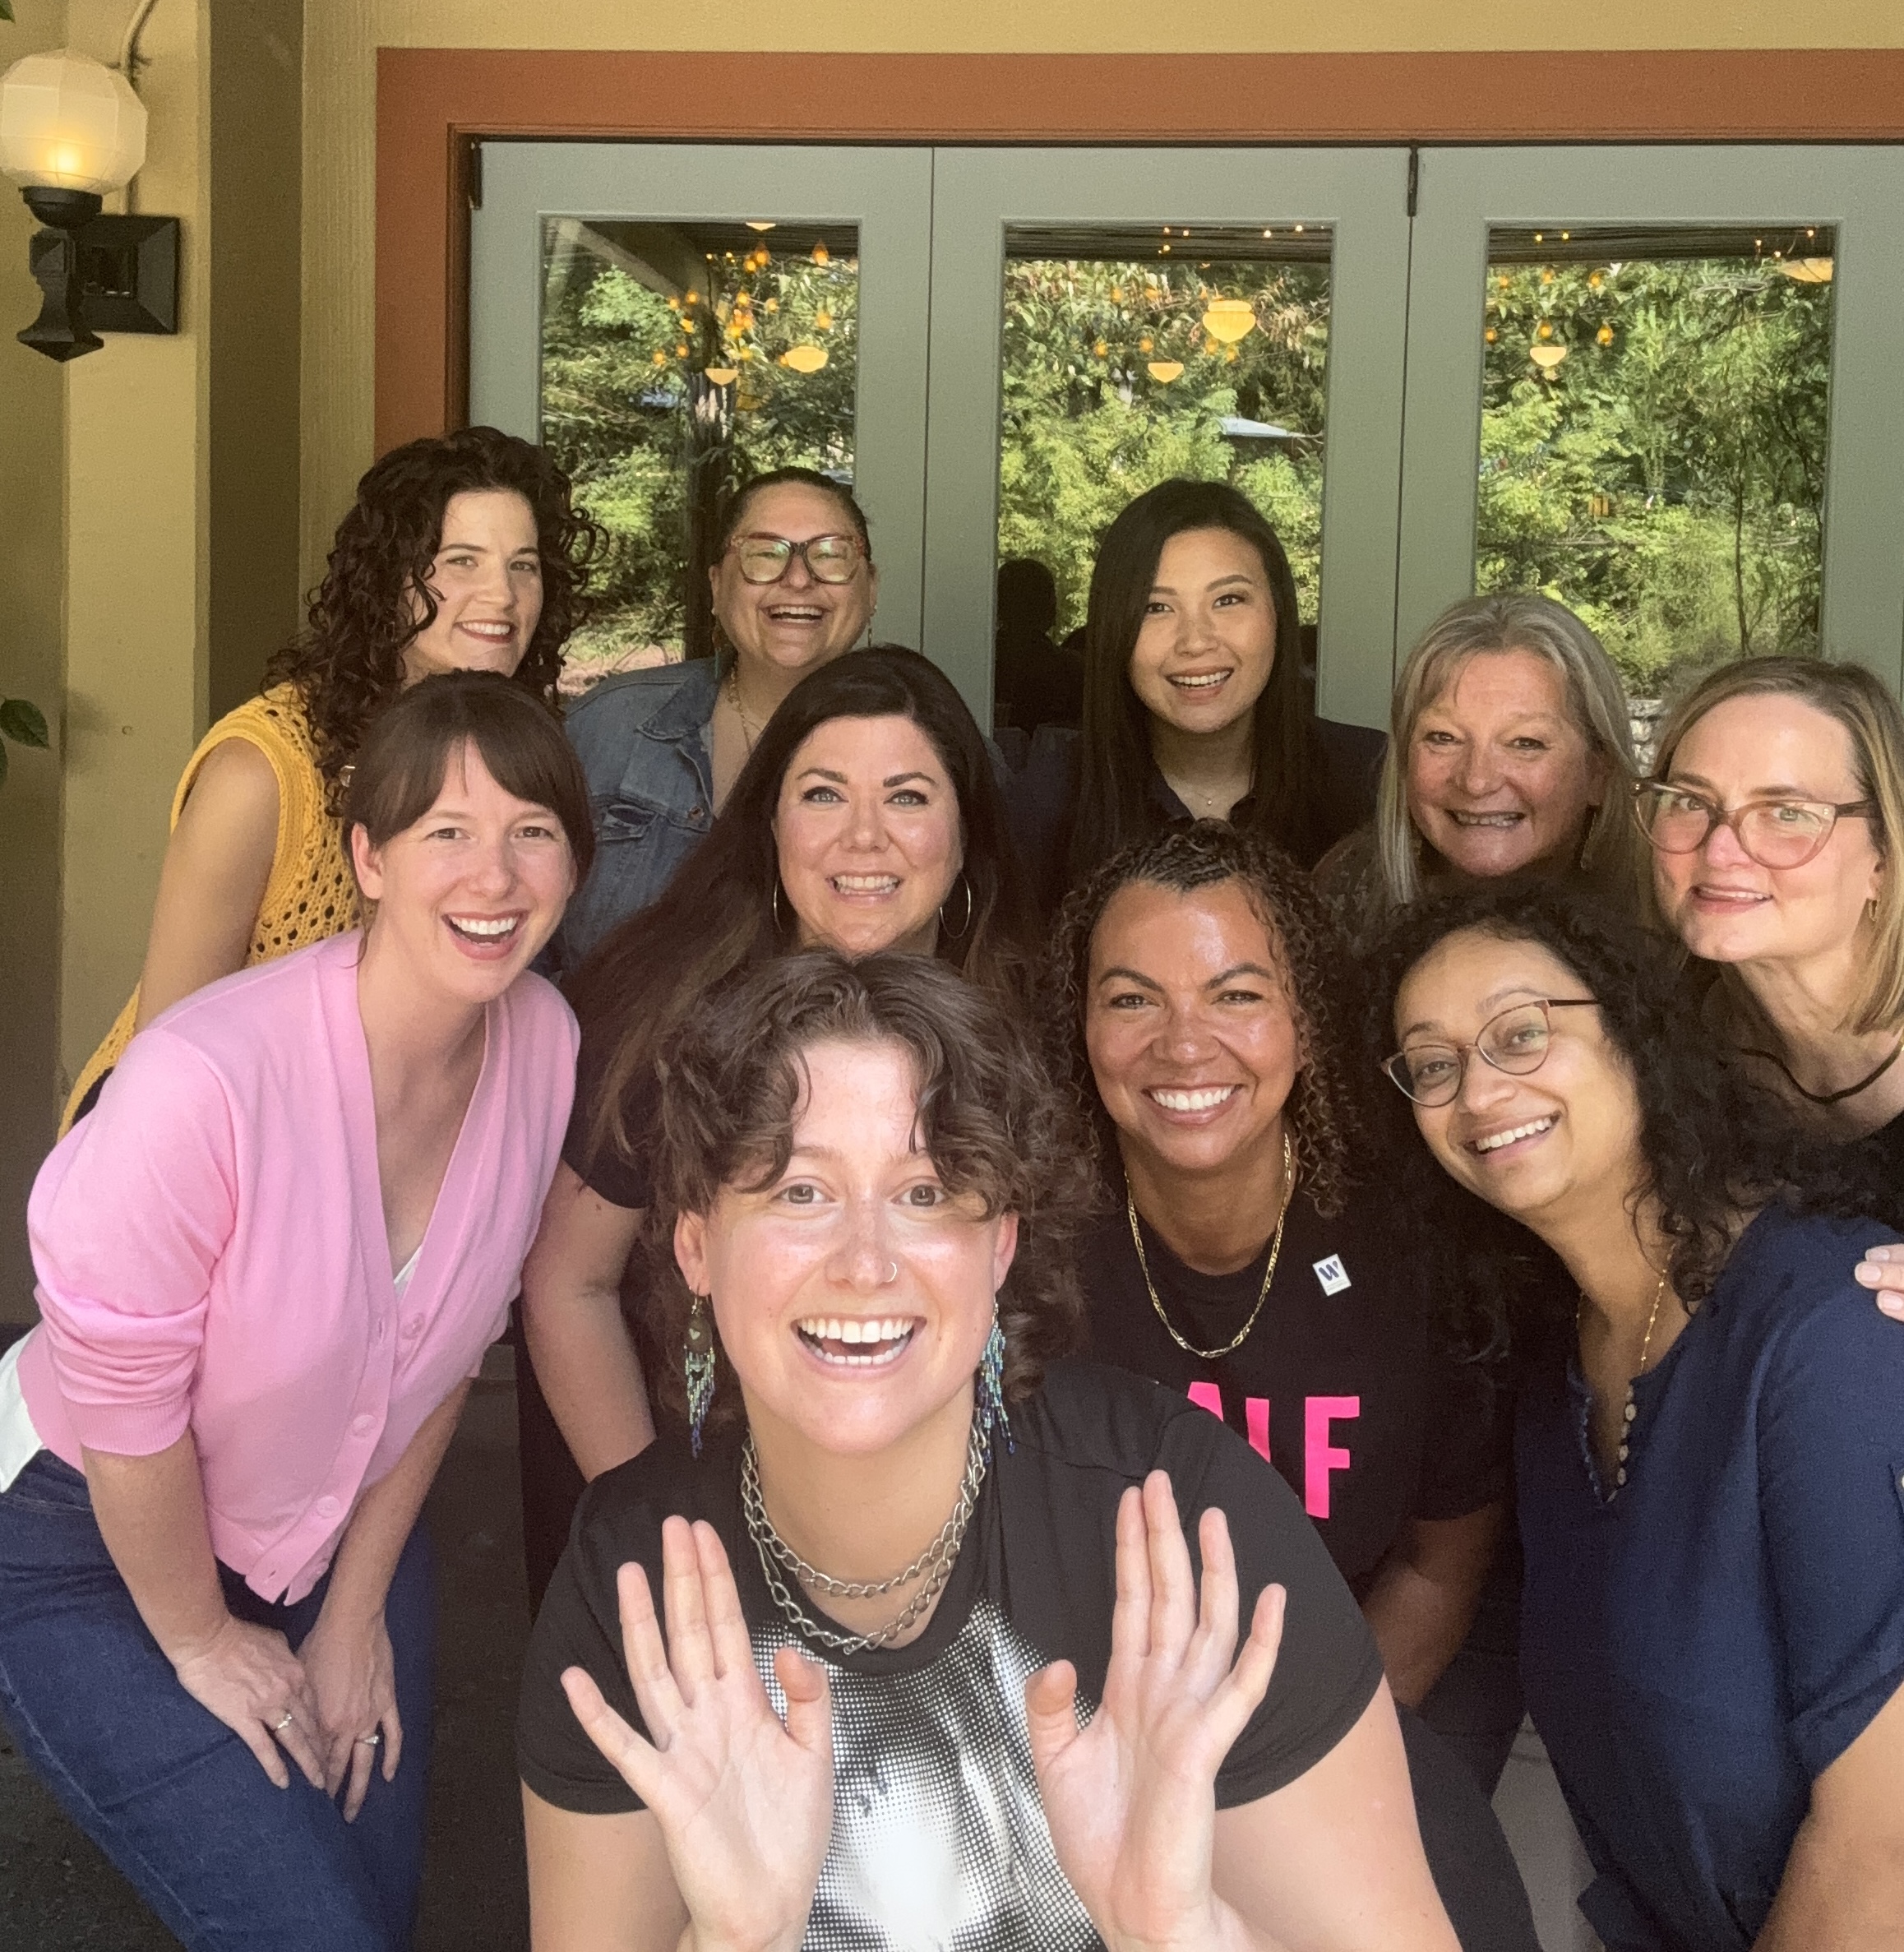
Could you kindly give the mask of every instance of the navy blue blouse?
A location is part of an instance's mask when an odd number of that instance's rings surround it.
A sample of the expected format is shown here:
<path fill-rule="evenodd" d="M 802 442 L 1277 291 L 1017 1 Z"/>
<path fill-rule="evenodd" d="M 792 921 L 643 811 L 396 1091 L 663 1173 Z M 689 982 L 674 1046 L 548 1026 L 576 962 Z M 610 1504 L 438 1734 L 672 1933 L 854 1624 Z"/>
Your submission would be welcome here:
<path fill-rule="evenodd" d="M 1587 1439 L 1588 1399 L 1569 1338 L 1523 1392 L 1517 1436 L 1518 1510 L 1526 1558 L 1522 1662 L 1527 1700 L 1598 1875 L 1580 1905 L 1611 1952 L 1746 1952 L 1766 1920 L 1815 1779 L 1859 1735 L 1904 1681 L 1904 1328 L 1881 1316 L 1851 1270 L 1884 1228 L 1766 1210 L 1742 1235 L 1712 1294 L 1656 1369 L 1637 1381 L 1625 1487 L 1607 1502 Z"/>

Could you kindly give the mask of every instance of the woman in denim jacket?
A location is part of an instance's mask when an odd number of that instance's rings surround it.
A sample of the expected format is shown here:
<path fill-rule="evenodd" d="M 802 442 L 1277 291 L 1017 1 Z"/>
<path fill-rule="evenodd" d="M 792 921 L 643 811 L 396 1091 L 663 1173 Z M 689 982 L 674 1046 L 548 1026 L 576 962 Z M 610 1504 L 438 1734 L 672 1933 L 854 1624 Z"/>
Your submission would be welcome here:
<path fill-rule="evenodd" d="M 790 466 L 756 477 L 737 494 L 727 513 L 709 574 L 720 647 L 718 656 L 628 673 L 602 682 L 568 712 L 566 725 L 587 776 L 597 841 L 597 867 L 571 906 L 551 952 L 557 973 L 571 974 L 614 924 L 655 901 L 705 837 L 767 721 L 800 678 L 835 657 L 868 631 L 878 591 L 866 518 L 848 489 L 812 469 Z"/>

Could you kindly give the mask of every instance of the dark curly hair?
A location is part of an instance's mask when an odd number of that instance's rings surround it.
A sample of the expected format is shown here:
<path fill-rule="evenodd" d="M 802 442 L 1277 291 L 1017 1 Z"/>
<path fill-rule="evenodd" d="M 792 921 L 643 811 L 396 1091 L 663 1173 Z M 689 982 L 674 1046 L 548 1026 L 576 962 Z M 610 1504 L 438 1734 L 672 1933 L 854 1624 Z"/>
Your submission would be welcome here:
<path fill-rule="evenodd" d="M 1261 923 L 1284 976 L 1306 1062 L 1288 1099 L 1292 1138 L 1302 1180 L 1319 1211 L 1328 1216 L 1340 1212 L 1349 1184 L 1352 1147 L 1361 1122 L 1359 1087 L 1352 1071 L 1352 1018 L 1341 1011 L 1345 953 L 1307 875 L 1276 845 L 1214 820 L 1173 822 L 1154 838 L 1128 847 L 1101 866 L 1065 900 L 1056 922 L 1042 988 L 1047 1011 L 1047 1039 L 1051 1067 L 1087 1110 L 1100 1170 L 1108 1180 L 1117 1154 L 1116 1132 L 1096 1088 L 1087 1049 L 1085 1028 L 1093 938 L 1111 900 L 1126 886 L 1142 882 L 1181 893 L 1237 881 Z"/>
<path fill-rule="evenodd" d="M 1370 992 L 1369 1052 L 1374 1063 L 1395 1047 L 1394 1010 L 1405 978 L 1444 940 L 1462 932 L 1541 947 L 1565 967 L 1582 994 L 1597 1000 L 1603 1032 L 1631 1083 L 1638 1112 L 1640 1160 L 1634 1203 L 1656 1202 L 1669 1250 L 1666 1273 L 1689 1311 L 1709 1295 L 1737 1237 L 1741 1216 L 1773 1200 L 1816 1210 L 1854 1213 L 1867 1205 L 1829 1149 L 1805 1144 L 1780 1103 L 1734 1062 L 1703 1019 L 1698 997 L 1670 944 L 1576 891 L 1544 881 L 1505 890 L 1452 895 L 1403 912 L 1379 951 Z M 1394 1131 L 1398 1203 L 1430 1223 L 1424 1234 L 1457 1258 L 1474 1307 L 1503 1336 L 1523 1314 L 1517 1300 L 1527 1293 L 1544 1298 L 1548 1320 L 1517 1325 L 1549 1330 L 1555 1309 L 1573 1307 L 1572 1284 L 1550 1279 L 1527 1283 L 1529 1235 L 1449 1182 L 1419 1137 L 1407 1099 L 1397 1090 L 1386 1094 Z"/>
<path fill-rule="evenodd" d="M 307 630 L 268 662 L 265 685 L 293 684 L 302 696 L 334 812 L 341 807 L 344 778 L 371 719 L 403 687 L 403 650 L 436 619 L 437 604 L 427 579 L 441 545 L 444 515 L 456 494 L 505 490 L 521 494 L 534 515 L 543 585 L 541 617 L 514 678 L 554 710 L 562 645 L 583 617 L 588 573 L 606 538 L 598 525 L 574 505 L 570 479 L 541 447 L 490 427 L 472 427 L 439 437 L 417 439 L 385 454 L 360 479 L 355 502 L 336 530 L 326 575 L 310 601 Z"/>
<path fill-rule="evenodd" d="M 1049 1082 L 1031 1034 L 1005 998 L 967 982 L 937 958 L 885 952 L 852 963 L 832 952 L 803 952 L 763 966 L 712 1000 L 667 1043 L 658 1062 L 660 1113 L 653 1155 L 654 1196 L 643 1231 L 651 1278 L 645 1286 L 650 1329 L 665 1353 L 658 1382 L 665 1406 L 686 1417 L 681 1351 L 692 1299 L 673 1257 L 673 1230 L 681 1213 L 709 1211 L 723 1185 L 757 1190 L 786 1169 L 806 1082 L 803 1053 L 821 1042 L 897 1044 L 910 1056 L 917 1080 L 918 1140 L 950 1193 L 977 1195 L 988 1219 L 1008 1212 L 1019 1216 L 1018 1251 L 997 1301 L 1006 1344 L 1005 1394 L 1014 1400 L 1037 1387 L 1047 1363 L 1075 1346 L 1084 1312 L 1074 1270 L 1074 1242 L 1090 1206 L 1089 1175 L 1067 1098 Z M 716 1338 L 719 1373 L 710 1426 L 739 1415 L 738 1393 Z"/>

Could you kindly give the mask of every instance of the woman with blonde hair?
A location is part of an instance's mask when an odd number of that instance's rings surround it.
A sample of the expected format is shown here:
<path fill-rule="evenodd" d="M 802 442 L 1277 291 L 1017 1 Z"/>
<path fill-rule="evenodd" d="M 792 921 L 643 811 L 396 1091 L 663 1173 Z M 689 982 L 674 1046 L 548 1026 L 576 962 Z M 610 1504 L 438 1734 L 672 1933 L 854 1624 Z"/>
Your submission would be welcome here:
<path fill-rule="evenodd" d="M 1539 594 L 1523 592 L 1466 599 L 1442 613 L 1411 651 L 1398 680 L 1392 709 L 1392 732 L 1373 821 L 1338 844 L 1317 867 L 1319 886 L 1348 932 L 1360 942 L 1372 941 L 1393 913 L 1430 893 L 1518 874 L 1577 880 L 1623 909 L 1632 907 L 1637 883 L 1635 851 L 1620 807 L 1637 772 L 1626 700 L 1619 675 L 1592 631 L 1568 608 Z"/>
<path fill-rule="evenodd" d="M 1887 1206 L 1896 1206 L 1904 1176 L 1904 890 L 1890 863 L 1904 830 L 1904 712 L 1884 683 L 1860 665 L 1771 656 L 1741 661 L 1713 670 L 1678 704 L 1662 729 L 1653 777 L 1637 789 L 1638 827 L 1652 849 L 1652 904 L 1691 955 L 1716 967 L 1705 1009 L 1721 1035 L 1819 1137 L 1855 1147 L 1852 1158 Z M 1869 1285 L 1904 1290 L 1904 1269 L 1886 1248 L 1860 1272 Z"/>

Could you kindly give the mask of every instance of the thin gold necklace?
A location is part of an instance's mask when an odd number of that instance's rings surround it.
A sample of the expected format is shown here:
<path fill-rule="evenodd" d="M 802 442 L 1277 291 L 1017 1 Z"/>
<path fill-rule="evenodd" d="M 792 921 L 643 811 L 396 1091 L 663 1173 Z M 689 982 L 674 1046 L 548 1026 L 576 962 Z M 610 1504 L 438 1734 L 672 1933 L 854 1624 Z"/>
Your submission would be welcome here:
<path fill-rule="evenodd" d="M 1613 1487 L 1606 1495 L 1610 1504 L 1626 1483 L 1626 1464 L 1629 1450 L 1630 1428 L 1636 1418 L 1635 1385 L 1639 1376 L 1645 1374 L 1652 1338 L 1667 1281 L 1666 1273 L 1660 1274 L 1645 1330 L 1638 1369 L 1629 1381 L 1622 1414 L 1621 1436 L 1616 1450 L 1616 1466 Z M 1576 1305 L 1576 1340 L 1578 1344 L 1586 1297 L 1582 1290 Z"/>
<path fill-rule="evenodd" d="M 737 680 L 737 659 L 730 665 L 728 674 L 728 689 L 729 700 L 740 721 L 746 755 L 751 757 L 761 729 L 753 724 L 741 697 Z"/>
<path fill-rule="evenodd" d="M 1218 1349 L 1200 1350 L 1178 1331 L 1166 1312 L 1151 1276 L 1143 1242 L 1134 1197 L 1127 1183 L 1126 1202 L 1128 1223 L 1146 1290 L 1158 1319 L 1178 1348 L 1204 1362 L 1215 1361 L 1236 1351 L 1249 1336 L 1265 1303 L 1276 1271 L 1287 1215 L 1293 1193 L 1292 1149 L 1287 1129 L 1282 1140 L 1283 1194 L 1264 1275 L 1256 1302 L 1242 1328 L 1231 1341 Z"/>

